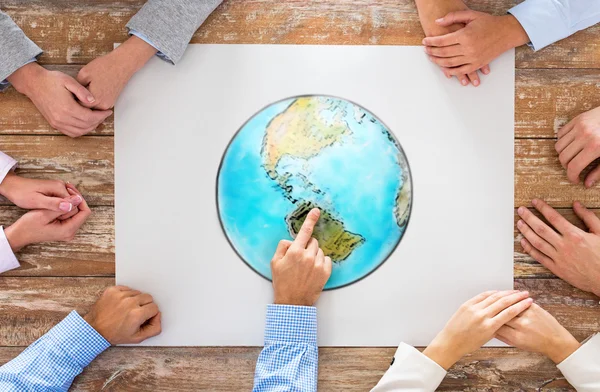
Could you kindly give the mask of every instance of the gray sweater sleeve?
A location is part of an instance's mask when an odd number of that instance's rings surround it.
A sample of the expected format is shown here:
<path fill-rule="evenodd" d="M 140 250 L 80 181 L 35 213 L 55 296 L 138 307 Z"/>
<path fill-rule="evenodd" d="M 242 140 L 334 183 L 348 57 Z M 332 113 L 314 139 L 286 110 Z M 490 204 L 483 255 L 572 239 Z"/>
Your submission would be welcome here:
<path fill-rule="evenodd" d="M 140 33 L 147 38 L 157 49 L 175 64 L 180 60 L 193 34 L 223 0 L 148 0 L 138 13 L 134 15 L 127 25 L 128 29 Z"/>
<path fill-rule="evenodd" d="M 8 15 L 0 11 L 0 91 L 5 84 L 1 83 L 16 70 L 28 62 L 40 55 L 42 51 L 35 43 L 30 40 Z"/>

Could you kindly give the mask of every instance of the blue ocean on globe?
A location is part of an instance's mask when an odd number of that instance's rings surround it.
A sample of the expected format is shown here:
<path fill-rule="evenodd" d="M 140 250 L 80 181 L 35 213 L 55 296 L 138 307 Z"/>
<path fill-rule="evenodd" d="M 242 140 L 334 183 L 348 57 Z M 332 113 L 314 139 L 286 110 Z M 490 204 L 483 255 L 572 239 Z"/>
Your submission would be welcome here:
<path fill-rule="evenodd" d="M 329 240 L 319 244 L 333 259 L 333 271 L 324 289 L 339 288 L 355 282 L 370 274 L 388 258 L 398 245 L 408 224 L 412 199 L 411 179 L 407 160 L 397 140 L 381 121 L 365 109 L 344 99 L 326 96 L 299 96 L 276 102 L 261 110 L 246 122 L 234 136 L 224 154 L 218 174 L 217 189 L 218 212 L 224 232 L 235 251 L 246 264 L 263 277 L 271 279 L 270 262 L 280 240 L 294 238 L 293 225 L 308 205 L 322 209 L 323 230 Z"/>

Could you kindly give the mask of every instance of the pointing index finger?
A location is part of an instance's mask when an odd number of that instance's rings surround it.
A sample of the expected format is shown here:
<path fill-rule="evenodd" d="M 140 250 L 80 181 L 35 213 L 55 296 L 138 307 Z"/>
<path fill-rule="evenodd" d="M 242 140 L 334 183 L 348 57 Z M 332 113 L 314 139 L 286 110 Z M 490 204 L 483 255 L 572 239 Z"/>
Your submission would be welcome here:
<path fill-rule="evenodd" d="M 307 215 L 307 216 L 295 240 L 294 241 L 294 245 L 301 248 L 305 249 L 310 239 L 311 239 L 314 228 L 320 216 L 320 210 L 317 208 L 313 208 Z"/>

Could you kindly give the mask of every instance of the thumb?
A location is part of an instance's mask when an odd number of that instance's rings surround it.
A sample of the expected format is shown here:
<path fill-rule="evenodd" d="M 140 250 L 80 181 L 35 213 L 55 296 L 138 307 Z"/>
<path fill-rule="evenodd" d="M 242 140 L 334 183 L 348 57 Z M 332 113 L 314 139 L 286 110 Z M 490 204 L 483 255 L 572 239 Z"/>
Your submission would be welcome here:
<path fill-rule="evenodd" d="M 463 23 L 467 24 L 474 20 L 478 17 L 480 13 L 475 11 L 469 10 L 462 11 L 457 11 L 448 13 L 445 17 L 440 18 L 435 21 L 438 25 L 443 26 L 449 26 L 453 24 L 459 23 Z"/>
<path fill-rule="evenodd" d="M 591 188 L 592 187 L 597 183 L 600 178 L 600 163 L 599 165 L 590 172 L 589 172 L 585 178 L 584 183 L 587 188 Z"/>
<path fill-rule="evenodd" d="M 65 213 L 61 211 L 43 210 L 35 210 L 31 212 L 36 212 L 40 214 L 42 221 L 43 224 L 47 224 L 52 222 L 56 220 Z"/>
<path fill-rule="evenodd" d="M 274 255 L 273 258 L 274 260 L 278 260 L 284 257 L 287 251 L 292 244 L 292 241 L 286 240 L 281 240 L 278 245 Z"/>
<path fill-rule="evenodd" d="M 89 90 L 80 84 L 76 80 L 69 78 L 65 84 L 66 89 L 75 95 L 81 103 L 85 106 L 89 107 L 93 105 L 96 101 L 93 95 L 89 91 Z"/>

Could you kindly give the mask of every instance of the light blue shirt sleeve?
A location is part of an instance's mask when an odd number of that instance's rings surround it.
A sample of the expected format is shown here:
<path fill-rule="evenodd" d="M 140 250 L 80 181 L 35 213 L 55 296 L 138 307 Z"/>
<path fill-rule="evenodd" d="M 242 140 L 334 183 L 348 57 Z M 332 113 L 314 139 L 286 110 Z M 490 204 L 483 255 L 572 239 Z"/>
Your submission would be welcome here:
<path fill-rule="evenodd" d="M 4 90 L 10 86 L 10 84 L 7 79 L 0 81 L 0 92 Z M 35 57 L 31 59 L 23 64 L 19 68 L 33 62 L 37 61 L 37 59 Z"/>
<path fill-rule="evenodd" d="M 174 64 L 174 62 L 166 55 L 161 52 L 160 51 L 154 43 L 152 43 L 150 39 L 143 34 L 133 29 L 130 29 L 129 32 L 130 35 L 133 35 L 141 39 L 156 49 L 157 49 L 157 56 L 165 61 L 170 62 L 168 63 Z"/>
<path fill-rule="evenodd" d="M 89 363 L 111 345 L 74 310 L 68 316 L 25 350 L 13 360 L 0 367 L 0 391 L 7 392 L 28 391 L 32 392 L 63 391 L 68 391 L 74 379 Z"/>
<path fill-rule="evenodd" d="M 551 44 L 600 22 L 600 0 L 526 0 L 507 11 L 518 20 L 528 35 L 533 49 L 537 51 Z"/>
<path fill-rule="evenodd" d="M 256 367 L 253 392 L 317 392 L 318 363 L 317 326 L 317 312 L 315 307 L 280 305 L 269 305 L 267 311 L 265 333 L 265 345 L 259 356 Z"/>

